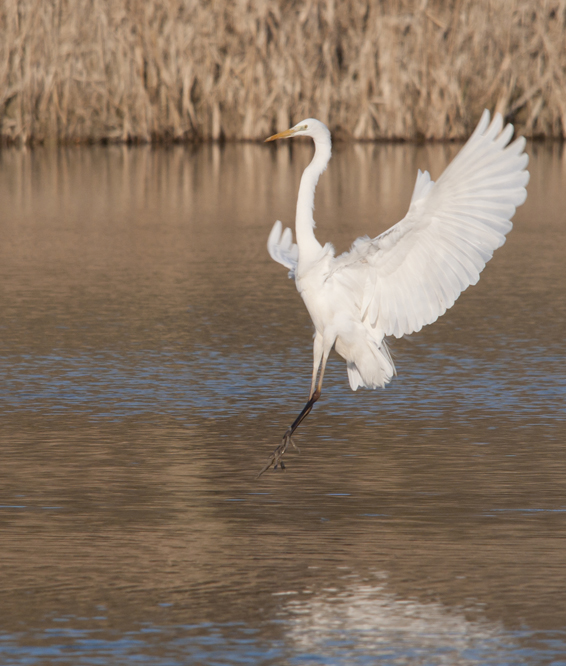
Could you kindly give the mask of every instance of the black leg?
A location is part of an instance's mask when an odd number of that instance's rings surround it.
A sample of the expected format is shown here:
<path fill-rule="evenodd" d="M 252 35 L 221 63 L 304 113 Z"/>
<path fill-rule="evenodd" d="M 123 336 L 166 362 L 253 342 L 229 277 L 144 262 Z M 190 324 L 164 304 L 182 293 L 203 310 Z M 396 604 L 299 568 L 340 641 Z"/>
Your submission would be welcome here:
<path fill-rule="evenodd" d="M 272 466 L 276 469 L 279 464 L 283 470 L 285 467 L 282 458 L 290 442 L 296 448 L 297 448 L 291 438 L 297 428 L 311 411 L 314 404 L 319 398 L 321 394 L 321 390 L 319 385 L 314 393 L 293 423 L 288 429 L 283 437 L 281 444 L 275 449 L 268 461 L 259 473 L 256 478 L 258 478 Z"/>

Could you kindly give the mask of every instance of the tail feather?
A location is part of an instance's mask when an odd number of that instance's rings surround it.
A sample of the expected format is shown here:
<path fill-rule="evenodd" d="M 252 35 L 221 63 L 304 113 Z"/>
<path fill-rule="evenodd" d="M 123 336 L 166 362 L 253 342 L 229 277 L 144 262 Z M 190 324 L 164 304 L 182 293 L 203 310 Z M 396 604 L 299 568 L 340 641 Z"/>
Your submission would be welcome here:
<path fill-rule="evenodd" d="M 393 377 L 397 373 L 388 348 L 384 340 L 379 345 L 372 341 L 365 345 L 361 345 L 350 351 L 353 352 L 347 360 L 347 368 L 350 386 L 354 392 L 360 387 L 374 389 L 379 387 L 383 388 Z"/>

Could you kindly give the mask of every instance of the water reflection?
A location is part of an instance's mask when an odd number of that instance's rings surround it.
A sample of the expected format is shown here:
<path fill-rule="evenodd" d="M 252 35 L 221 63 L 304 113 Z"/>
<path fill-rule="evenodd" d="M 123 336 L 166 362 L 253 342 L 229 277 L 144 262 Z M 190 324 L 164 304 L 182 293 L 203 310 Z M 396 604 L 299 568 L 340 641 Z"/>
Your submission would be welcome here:
<path fill-rule="evenodd" d="M 516 227 L 475 286 L 437 324 L 393 345 L 399 376 L 386 391 L 350 393 L 343 363 L 331 360 L 322 399 L 297 438 L 303 454 L 289 456 L 289 473 L 253 477 L 302 403 L 309 385 L 311 324 L 293 285 L 265 253 L 266 238 L 274 218 L 292 221 L 298 180 L 311 148 L 307 145 L 280 146 L 230 145 L 164 149 L 112 147 L 0 151 L 0 225 L 1 487 L 0 658 L 1 663 L 125 663 L 143 658 L 152 663 L 373 663 L 543 663 L 565 658 L 564 550 L 566 503 L 564 495 L 565 302 L 560 296 L 565 279 L 565 152 L 560 145 L 532 146 L 530 197 L 515 218 Z M 320 238 L 344 250 L 358 234 L 380 232 L 405 214 L 417 166 L 438 174 L 457 146 L 339 145 L 318 190 L 316 214 Z"/>
<path fill-rule="evenodd" d="M 410 599 L 398 599 L 388 591 L 385 584 L 377 586 L 357 584 L 344 591 L 332 588 L 307 600 L 291 600 L 285 611 L 294 618 L 290 623 L 289 638 L 305 660 L 317 660 L 321 654 L 333 664 L 366 664 L 368 653 L 376 660 L 397 663 L 426 664 L 434 663 L 471 664 L 531 663 L 532 654 L 499 624 L 467 619 L 463 612 L 447 608 L 437 603 L 424 604 Z"/>

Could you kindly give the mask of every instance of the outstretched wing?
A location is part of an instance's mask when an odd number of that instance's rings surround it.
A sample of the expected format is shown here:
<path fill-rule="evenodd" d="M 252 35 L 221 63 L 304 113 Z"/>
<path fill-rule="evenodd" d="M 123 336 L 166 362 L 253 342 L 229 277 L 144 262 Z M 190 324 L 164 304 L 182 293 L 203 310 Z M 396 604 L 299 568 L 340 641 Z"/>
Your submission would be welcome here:
<path fill-rule="evenodd" d="M 505 235 L 513 228 L 510 220 L 518 206 L 525 201 L 529 174 L 526 170 L 528 156 L 524 153 L 525 141 L 522 137 L 508 145 L 513 133 L 512 125 L 503 126 L 502 115 L 496 114 L 490 125 L 490 112 L 484 111 L 478 126 L 466 144 L 434 184 L 427 172 L 418 174 L 408 213 L 404 219 L 387 231 L 374 239 L 360 238 L 354 244 L 350 252 L 337 257 L 332 274 L 355 292 L 363 317 L 385 334 L 398 337 L 416 331 L 433 322 L 452 306 L 462 291 L 479 280 L 479 275 L 495 250 L 505 242 Z"/>
<path fill-rule="evenodd" d="M 282 231 L 282 222 L 277 219 L 268 238 L 267 246 L 270 256 L 276 261 L 286 267 L 290 270 L 289 277 L 294 277 L 298 261 L 298 246 L 292 242 L 292 234 L 291 229 L 287 228 Z"/>

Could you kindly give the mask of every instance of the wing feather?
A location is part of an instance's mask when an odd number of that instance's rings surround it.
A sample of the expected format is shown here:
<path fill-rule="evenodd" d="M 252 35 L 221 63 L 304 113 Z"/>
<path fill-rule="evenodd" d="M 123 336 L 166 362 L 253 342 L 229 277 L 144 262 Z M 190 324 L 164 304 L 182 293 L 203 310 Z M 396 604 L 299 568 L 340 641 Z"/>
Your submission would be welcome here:
<path fill-rule="evenodd" d="M 273 259 L 284 266 L 289 269 L 289 277 L 294 277 L 298 261 L 298 246 L 293 242 L 291 229 L 285 228 L 282 232 L 282 225 L 281 221 L 277 220 L 274 225 L 269 235 L 267 245 L 268 252 Z"/>
<path fill-rule="evenodd" d="M 408 213 L 398 224 L 374 239 L 366 237 L 357 240 L 350 251 L 336 259 L 331 275 L 339 275 L 349 283 L 358 285 L 362 316 L 386 335 L 400 336 L 418 330 L 434 321 L 453 305 L 461 292 L 478 281 L 481 272 L 493 254 L 505 241 L 505 235 L 513 228 L 510 219 L 525 200 L 529 174 L 526 170 L 529 158 L 524 152 L 525 140 L 521 137 L 509 144 L 514 131 L 512 125 L 503 126 L 503 118 L 497 113 L 491 122 L 489 112 L 485 111 L 467 143 L 434 184 L 427 171 L 418 173 Z"/>

